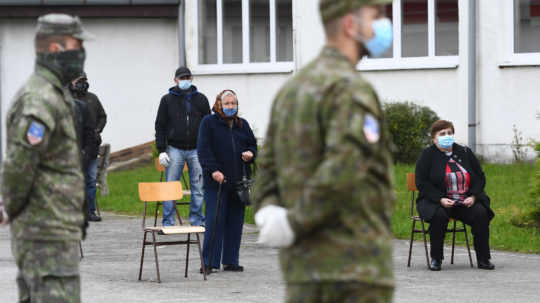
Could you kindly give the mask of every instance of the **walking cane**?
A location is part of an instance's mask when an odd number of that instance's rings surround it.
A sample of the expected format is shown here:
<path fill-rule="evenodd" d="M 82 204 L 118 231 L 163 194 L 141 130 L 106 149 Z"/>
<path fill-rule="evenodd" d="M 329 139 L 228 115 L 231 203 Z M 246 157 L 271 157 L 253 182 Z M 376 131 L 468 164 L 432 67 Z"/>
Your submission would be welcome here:
<path fill-rule="evenodd" d="M 219 183 L 218 191 L 217 202 L 216 216 L 215 216 L 213 228 L 212 233 L 210 240 L 210 249 L 209 256 L 208 261 L 209 259 L 209 266 L 210 272 L 205 273 L 208 275 L 212 272 L 212 262 L 214 245 L 217 226 L 219 221 L 219 214 L 221 206 L 222 183 Z M 205 270 L 207 269 L 202 269 Z"/>

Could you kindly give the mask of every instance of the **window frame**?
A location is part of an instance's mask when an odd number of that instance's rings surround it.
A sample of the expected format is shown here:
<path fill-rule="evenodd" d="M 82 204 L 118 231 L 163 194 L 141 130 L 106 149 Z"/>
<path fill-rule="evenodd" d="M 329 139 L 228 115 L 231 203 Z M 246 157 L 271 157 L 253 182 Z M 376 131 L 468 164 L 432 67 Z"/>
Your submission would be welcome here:
<path fill-rule="evenodd" d="M 264 73 L 288 73 L 293 72 L 295 65 L 295 48 L 294 29 L 295 25 L 294 20 L 294 0 L 291 0 L 291 6 L 293 18 L 292 22 L 293 40 L 292 44 L 293 50 L 293 61 L 277 61 L 277 47 L 276 0 L 269 0 L 270 12 L 270 62 L 250 62 L 250 0 L 242 0 L 242 63 L 223 63 L 223 0 L 216 0 L 216 6 L 217 48 L 217 64 L 201 64 L 199 61 L 199 9 L 200 1 L 198 1 L 192 6 L 193 20 L 193 29 L 194 31 L 192 44 L 193 46 L 193 65 L 192 72 L 199 75 L 216 74 L 241 74 Z"/>
<path fill-rule="evenodd" d="M 458 55 L 450 56 L 436 56 L 436 11 L 435 0 L 428 0 L 428 56 L 414 57 L 402 57 L 402 9 L 402 0 L 393 0 L 392 6 L 393 22 L 393 34 L 394 38 L 393 45 L 393 58 L 365 58 L 358 64 L 357 68 L 362 71 L 391 70 L 428 69 L 454 69 L 459 66 L 460 50 L 458 47 Z M 458 41 L 461 33 L 460 27 L 461 18 L 458 18 Z M 461 7 L 459 0 L 458 1 L 458 15 Z"/>
<path fill-rule="evenodd" d="M 507 39 L 505 43 L 505 53 L 502 62 L 499 63 L 499 67 L 526 66 L 540 66 L 540 52 L 522 53 L 515 53 L 515 34 L 516 2 L 513 0 L 509 1 L 505 1 L 503 10 L 506 16 L 505 20 L 507 22 L 505 26 L 507 34 L 506 35 Z"/>

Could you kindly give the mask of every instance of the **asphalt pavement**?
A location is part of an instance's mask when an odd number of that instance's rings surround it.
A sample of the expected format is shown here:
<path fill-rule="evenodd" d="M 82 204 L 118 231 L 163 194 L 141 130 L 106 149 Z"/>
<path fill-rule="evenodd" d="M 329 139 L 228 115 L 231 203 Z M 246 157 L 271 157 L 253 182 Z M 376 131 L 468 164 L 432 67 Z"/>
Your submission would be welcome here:
<path fill-rule="evenodd" d="M 137 280 L 141 249 L 141 218 L 105 214 L 102 222 L 91 224 L 88 240 L 83 242 L 84 257 L 81 263 L 82 291 L 82 301 L 88 303 L 127 302 L 213 302 L 226 303 L 255 302 L 284 302 L 285 289 L 278 263 L 278 250 L 256 244 L 257 231 L 254 226 L 245 225 L 240 255 L 240 262 L 245 268 L 245 272 L 218 272 L 209 276 L 206 282 L 199 273 L 200 263 L 197 247 L 191 246 L 188 278 L 184 278 L 185 246 L 165 246 L 158 249 L 161 277 L 162 283 L 157 283 L 153 251 L 150 246 L 146 250 L 142 282 Z M 540 255 L 519 254 L 496 251 L 492 252 L 492 262 L 497 266 L 493 272 L 470 267 L 466 250 L 461 247 L 457 247 L 454 265 L 450 265 L 450 252 L 447 246 L 442 271 L 434 272 L 427 270 L 423 247 L 420 241 L 415 243 L 412 266 L 407 268 L 408 241 L 394 240 L 394 267 L 397 285 L 394 297 L 395 303 L 432 302 L 442 303 L 455 302 L 491 303 L 496 302 L 540 302 Z M 7 228 L 0 228 L 0 302 L 17 302 L 17 290 L 15 282 L 16 269 L 10 249 L 9 232 Z"/>

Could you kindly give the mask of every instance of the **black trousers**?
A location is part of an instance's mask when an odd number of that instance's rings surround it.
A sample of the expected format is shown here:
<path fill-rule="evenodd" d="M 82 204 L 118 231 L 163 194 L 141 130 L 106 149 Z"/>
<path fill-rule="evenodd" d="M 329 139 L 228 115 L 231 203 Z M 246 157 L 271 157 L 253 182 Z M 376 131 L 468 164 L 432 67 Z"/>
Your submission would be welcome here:
<path fill-rule="evenodd" d="M 449 218 L 454 218 L 460 220 L 466 224 L 471 226 L 471 230 L 473 235 L 474 248 L 477 256 L 477 260 L 485 261 L 491 259 L 489 244 L 489 219 L 487 209 L 480 203 L 476 203 L 469 208 L 460 206 L 449 208 L 439 207 L 431 220 L 429 229 L 430 233 L 431 252 L 430 253 L 432 259 L 443 260 L 443 246 Z"/>

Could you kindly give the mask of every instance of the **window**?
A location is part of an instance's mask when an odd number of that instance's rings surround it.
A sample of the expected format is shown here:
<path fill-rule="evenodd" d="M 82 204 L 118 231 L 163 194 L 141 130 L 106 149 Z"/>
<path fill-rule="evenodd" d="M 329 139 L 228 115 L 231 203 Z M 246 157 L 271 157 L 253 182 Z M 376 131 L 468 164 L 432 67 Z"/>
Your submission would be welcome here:
<path fill-rule="evenodd" d="M 417 69 L 432 68 L 455 68 L 458 64 L 459 46 L 458 42 L 459 32 L 459 21 L 458 0 L 394 0 L 392 4 L 386 6 L 386 15 L 392 20 L 394 36 L 392 48 L 380 58 L 370 58 L 361 62 L 359 68 L 363 70 Z"/>
<path fill-rule="evenodd" d="M 230 73 L 269 72 L 290 72 L 293 68 L 293 35 L 292 0 L 199 0 L 193 5 L 198 22 L 195 30 L 197 42 L 193 44 L 198 48 L 195 52 L 197 57 L 194 69 L 196 73 Z"/>
<path fill-rule="evenodd" d="M 505 39 L 506 47 L 502 61 L 499 65 L 500 67 L 523 66 L 540 66 L 540 0 L 511 0 L 503 2 L 506 15 Z"/>
<path fill-rule="evenodd" d="M 514 11 L 514 53 L 529 53 L 540 52 L 540 0 L 515 0 Z"/>

